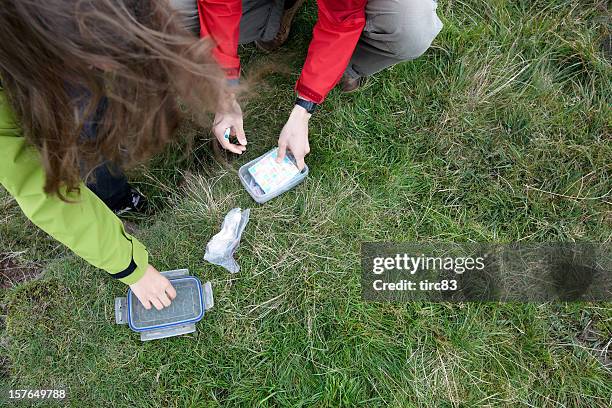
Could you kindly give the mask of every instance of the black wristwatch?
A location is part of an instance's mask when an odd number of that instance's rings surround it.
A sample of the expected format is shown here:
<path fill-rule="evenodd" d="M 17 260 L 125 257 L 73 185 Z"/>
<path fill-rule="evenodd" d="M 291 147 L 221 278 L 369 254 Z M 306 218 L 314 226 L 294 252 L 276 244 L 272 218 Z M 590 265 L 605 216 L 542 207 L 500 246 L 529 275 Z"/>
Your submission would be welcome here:
<path fill-rule="evenodd" d="M 297 105 L 303 107 L 308 113 L 313 114 L 315 111 L 318 105 L 314 102 L 303 99 L 299 97 L 297 97 L 295 101 L 295 105 Z"/>

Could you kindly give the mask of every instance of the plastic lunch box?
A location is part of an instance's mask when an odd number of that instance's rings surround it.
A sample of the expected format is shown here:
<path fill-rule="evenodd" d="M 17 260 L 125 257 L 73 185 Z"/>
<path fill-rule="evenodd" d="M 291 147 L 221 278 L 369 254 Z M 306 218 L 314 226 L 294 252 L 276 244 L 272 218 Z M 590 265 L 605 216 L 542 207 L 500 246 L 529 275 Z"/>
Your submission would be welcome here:
<path fill-rule="evenodd" d="M 211 282 L 206 282 L 203 286 L 198 278 L 191 276 L 186 268 L 178 270 L 160 272 L 170 280 L 177 293 L 176 297 L 169 306 L 159 310 L 155 308 L 145 309 L 135 295 L 129 289 L 126 297 L 115 298 L 115 318 L 117 324 L 127 324 L 134 331 L 140 333 L 141 340 L 145 341 L 175 336 L 195 332 L 197 322 L 203 318 L 205 312 L 214 306 Z"/>
<path fill-rule="evenodd" d="M 307 177 L 309 170 L 307 164 L 302 171 L 278 189 L 266 194 L 263 191 L 257 184 L 248 171 L 249 168 L 277 149 L 276 147 L 265 154 L 247 163 L 240 167 L 238 172 L 240 180 L 246 190 L 257 203 L 262 204 L 293 188 L 301 182 Z M 295 159 L 291 153 L 287 151 L 287 156 L 295 165 L 296 163 Z"/>

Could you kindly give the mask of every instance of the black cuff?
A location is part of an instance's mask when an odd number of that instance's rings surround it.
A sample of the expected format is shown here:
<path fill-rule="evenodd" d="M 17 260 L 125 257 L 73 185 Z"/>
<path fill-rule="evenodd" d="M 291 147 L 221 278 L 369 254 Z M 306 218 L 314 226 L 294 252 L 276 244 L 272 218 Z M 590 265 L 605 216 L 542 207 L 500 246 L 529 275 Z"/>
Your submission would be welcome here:
<path fill-rule="evenodd" d="M 134 261 L 133 259 L 132 259 L 128 267 L 122 271 L 114 274 L 111 274 L 112 277 L 116 279 L 121 279 L 126 277 L 133 273 L 136 270 L 137 266 Z"/>

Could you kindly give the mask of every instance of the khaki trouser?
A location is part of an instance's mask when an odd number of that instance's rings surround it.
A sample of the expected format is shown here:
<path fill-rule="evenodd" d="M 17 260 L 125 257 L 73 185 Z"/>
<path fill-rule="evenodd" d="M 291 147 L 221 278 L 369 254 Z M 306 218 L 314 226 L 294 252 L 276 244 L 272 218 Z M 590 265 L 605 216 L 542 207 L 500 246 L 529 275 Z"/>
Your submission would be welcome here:
<path fill-rule="evenodd" d="M 433 40 L 441 30 L 443 25 L 436 13 L 437 4 L 435 0 L 369 0 L 366 7 L 366 25 L 346 70 L 350 76 L 364 76 L 371 75 L 397 63 L 418 58 L 429 48 Z M 279 28 L 285 0 L 243 0 L 243 14 L 240 25 L 240 45 L 259 40 L 267 41 L 273 39 Z M 170 2 L 181 15 L 185 22 L 186 27 L 195 33 L 199 33 L 199 21 L 196 0 L 170 0 Z"/>

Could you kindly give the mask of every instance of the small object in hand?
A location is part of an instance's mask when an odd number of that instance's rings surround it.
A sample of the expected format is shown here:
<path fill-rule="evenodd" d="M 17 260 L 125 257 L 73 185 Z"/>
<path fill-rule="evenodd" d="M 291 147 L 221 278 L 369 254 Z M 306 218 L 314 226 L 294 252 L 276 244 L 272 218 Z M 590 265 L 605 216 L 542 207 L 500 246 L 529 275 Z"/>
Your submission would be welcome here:
<path fill-rule="evenodd" d="M 162 275 L 169 279 L 178 294 L 170 305 L 160 310 L 154 308 L 146 309 L 129 289 L 126 297 L 115 298 L 115 319 L 117 324 L 128 324 L 133 331 L 139 332 L 143 341 L 165 338 L 195 332 L 197 322 L 202 319 L 204 313 L 214 306 L 214 302 L 211 282 L 206 282 L 203 286 L 199 279 L 193 276 L 188 276 L 189 271 L 185 269 L 161 272 Z"/>
<path fill-rule="evenodd" d="M 231 161 L 235 159 L 238 155 L 234 153 L 224 149 L 218 139 L 214 138 L 210 140 L 210 142 L 214 157 L 217 162 L 227 165 Z M 229 127 L 225 129 L 223 137 L 226 141 L 230 142 L 231 134 L 231 128 Z"/>

